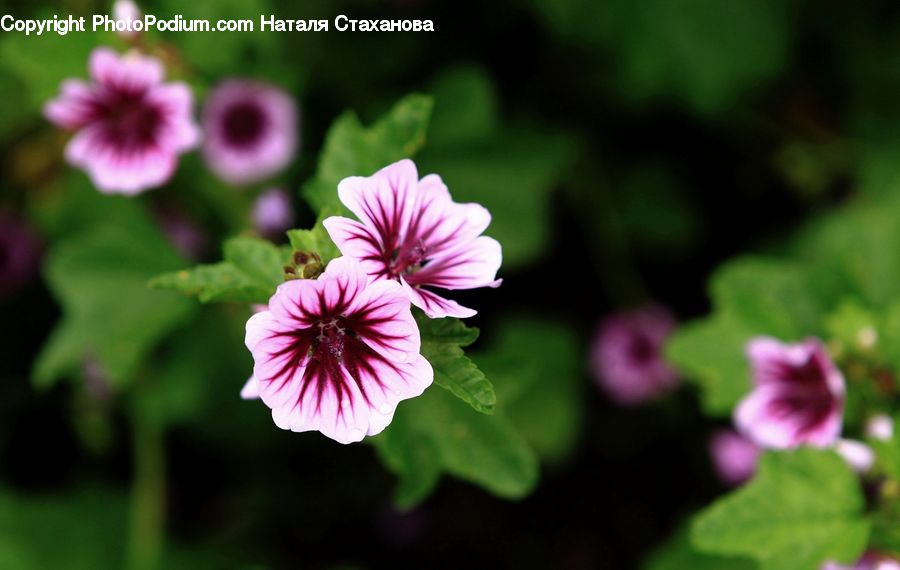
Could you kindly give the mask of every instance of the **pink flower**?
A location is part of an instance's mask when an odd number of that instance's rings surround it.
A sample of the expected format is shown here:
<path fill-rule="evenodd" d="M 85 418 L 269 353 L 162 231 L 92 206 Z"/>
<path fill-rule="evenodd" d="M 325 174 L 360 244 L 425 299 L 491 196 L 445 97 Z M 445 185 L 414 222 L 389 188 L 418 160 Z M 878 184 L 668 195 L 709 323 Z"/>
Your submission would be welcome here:
<path fill-rule="evenodd" d="M 349 177 L 339 183 L 338 192 L 341 200 L 361 221 L 340 217 L 330 217 L 323 224 L 343 255 L 358 259 L 372 279 L 395 280 L 400 283 L 412 302 L 432 318 L 473 316 L 477 312 L 445 298 L 425 287 L 435 287 L 450 290 L 500 286 L 496 276 L 502 261 L 501 245 L 495 240 L 481 235 L 490 223 L 490 213 L 478 204 L 461 204 L 453 202 L 446 186 L 438 175 L 430 174 L 419 180 L 415 164 L 410 160 L 402 160 L 380 170 L 370 177 Z"/>
<path fill-rule="evenodd" d="M 290 228 L 294 220 L 290 197 L 287 192 L 281 189 L 273 188 L 260 195 L 256 200 L 253 207 L 252 216 L 254 225 L 261 234 L 270 237 L 274 237 L 284 232 Z"/>
<path fill-rule="evenodd" d="M 269 301 L 268 310 L 253 315 L 247 322 L 246 343 L 255 361 L 253 375 L 257 382 L 255 389 L 265 404 L 271 408 L 276 426 L 298 432 L 316 430 L 341 443 L 349 443 L 380 432 L 389 424 L 399 401 L 420 395 L 432 382 L 433 372 L 429 363 L 421 356 L 419 331 L 410 311 L 410 303 L 399 284 L 386 280 L 368 284 L 367 276 L 360 263 L 348 258 L 338 258 L 331 261 L 326 270 L 317 280 L 298 279 L 282 283 Z M 241 393 L 246 397 L 253 395 L 252 379 Z"/>
<path fill-rule="evenodd" d="M 282 90 L 268 84 L 242 79 L 232 79 L 222 83 L 211 92 L 204 106 L 202 122 L 204 133 L 203 155 L 209 168 L 224 181 L 238 185 L 253 183 L 274 175 L 286 167 L 293 158 L 297 149 L 297 111 L 293 99 Z"/>
<path fill-rule="evenodd" d="M 876 459 L 874 450 L 866 444 L 858 441 L 847 439 L 838 439 L 833 446 L 834 451 L 839 454 L 852 469 L 858 473 L 864 473 L 870 470 L 874 464 Z"/>
<path fill-rule="evenodd" d="M 621 405 L 633 405 L 651 400 L 679 385 L 677 373 L 665 362 L 661 353 L 663 345 L 675 326 L 675 320 L 666 309 L 655 305 L 607 317 L 600 322 L 592 342 L 591 360 L 594 376 L 600 386 L 611 399 Z"/>
<path fill-rule="evenodd" d="M 844 402 L 844 379 L 820 341 L 813 338 L 795 344 L 786 344 L 767 337 L 759 337 L 748 342 L 747 353 L 750 360 L 755 388 L 740 404 L 735 411 L 735 424 L 741 432 L 760 446 L 768 448 L 791 448 L 806 444 L 821 447 L 828 447 L 835 443 L 841 431 Z"/>
<path fill-rule="evenodd" d="M 97 188 L 102 192 L 132 195 L 163 184 L 170 179 L 177 165 L 178 155 L 195 146 L 199 139 L 199 132 L 192 118 L 192 94 L 185 83 L 163 83 L 164 69 L 158 60 L 133 53 L 120 56 L 108 48 L 98 48 L 90 55 L 89 68 L 91 83 L 69 78 L 62 83 L 59 97 L 47 103 L 44 109 L 46 117 L 55 124 L 76 133 L 66 148 L 66 157 L 69 163 L 86 171 Z"/>
<path fill-rule="evenodd" d="M 755 472 L 761 449 L 752 442 L 731 429 L 721 429 L 714 433 L 709 442 L 710 453 L 715 469 L 722 481 L 728 485 L 735 486 L 742 484 L 751 478 Z"/>
<path fill-rule="evenodd" d="M 889 441 L 893 439 L 894 425 L 892 418 L 885 414 L 876 414 L 868 419 L 865 426 L 865 432 L 867 437 L 881 441 Z"/>

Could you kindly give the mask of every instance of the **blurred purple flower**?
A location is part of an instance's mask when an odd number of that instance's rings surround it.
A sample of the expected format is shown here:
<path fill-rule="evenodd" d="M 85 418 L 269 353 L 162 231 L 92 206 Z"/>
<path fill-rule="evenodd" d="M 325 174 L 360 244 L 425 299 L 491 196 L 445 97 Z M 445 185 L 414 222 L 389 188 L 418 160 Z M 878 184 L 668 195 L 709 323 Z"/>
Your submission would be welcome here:
<path fill-rule="evenodd" d="M 261 234 L 271 238 L 279 235 L 291 228 L 294 221 L 294 217 L 289 194 L 283 190 L 275 188 L 266 191 L 257 198 L 253 207 L 252 216 L 254 225 Z"/>
<path fill-rule="evenodd" d="M 373 279 L 398 281 L 414 305 L 420 308 L 431 318 L 472 316 L 477 313 L 424 287 L 431 287 L 452 290 L 499 286 L 501 282 L 495 276 L 502 262 L 501 245 L 492 238 L 482 235 L 492 219 L 489 211 L 477 203 L 454 203 L 446 186 L 438 175 L 430 174 L 419 180 L 415 164 L 407 159 L 389 165 L 369 177 L 353 176 L 340 181 L 338 191 L 341 201 L 360 221 L 338 216 L 327 218 L 323 224 L 343 255 L 358 259 Z"/>
<path fill-rule="evenodd" d="M 207 245 L 207 236 L 200 226 L 179 212 L 166 210 L 157 213 L 157 222 L 170 242 L 185 258 L 195 261 L 202 257 Z"/>
<path fill-rule="evenodd" d="M 388 280 L 371 283 L 361 265 L 350 258 L 337 258 L 330 262 L 325 272 L 317 279 L 296 279 L 281 284 L 269 301 L 268 310 L 254 314 L 247 322 L 245 342 L 255 361 L 253 376 L 242 392 L 242 397 L 250 397 L 255 391 L 271 410 L 277 427 L 298 432 L 316 430 L 341 443 L 351 443 L 380 432 L 390 423 L 399 401 L 420 395 L 432 383 L 433 373 L 430 363 L 420 354 L 420 337 L 417 325 L 410 311 L 410 303 L 399 284 Z"/>
<path fill-rule="evenodd" d="M 253 183 L 269 177 L 284 169 L 294 157 L 298 145 L 297 136 L 298 114 L 294 100 L 283 90 L 264 83 L 241 79 L 232 79 L 222 83 L 210 93 L 204 106 L 202 121 L 204 132 L 203 154 L 209 168 L 224 181 L 237 185 Z"/>
<path fill-rule="evenodd" d="M 0 297 L 5 297 L 16 292 L 28 282 L 35 275 L 38 264 L 40 249 L 38 239 L 28 226 L 7 212 L 0 210 Z"/>
<path fill-rule="evenodd" d="M 89 58 L 90 82 L 73 79 L 62 81 L 59 97 L 45 104 L 44 113 L 52 123 L 76 133 L 66 147 L 66 157 L 69 163 L 86 171 L 100 192 L 133 195 L 168 182 L 176 167 L 179 155 L 195 146 L 199 140 L 199 131 L 192 118 L 192 93 L 185 83 L 163 83 L 164 69 L 158 60 L 131 52 L 121 57 L 109 48 L 96 48 Z"/>
<path fill-rule="evenodd" d="M 755 472 L 759 457 L 762 450 L 752 442 L 735 431 L 730 429 L 722 429 L 715 432 L 710 439 L 709 446 L 710 453 L 716 472 L 724 483 L 731 486 L 737 486 L 749 480 Z"/>
<path fill-rule="evenodd" d="M 806 444 L 821 447 L 830 446 L 836 442 L 841 431 L 845 392 L 844 379 L 820 341 L 814 338 L 790 345 L 767 337 L 759 337 L 750 341 L 746 347 L 755 386 L 735 410 L 735 423 L 739 430 L 758 445 L 767 448 L 791 448 Z"/>
<path fill-rule="evenodd" d="M 664 343 L 675 327 L 675 319 L 667 309 L 657 306 L 649 306 L 640 309 L 611 315 L 601 321 L 592 341 L 591 362 L 595 379 L 610 399 L 621 405 L 633 405 L 649 401 L 677 386 L 679 381 L 677 374 L 663 359 L 662 351 Z"/>

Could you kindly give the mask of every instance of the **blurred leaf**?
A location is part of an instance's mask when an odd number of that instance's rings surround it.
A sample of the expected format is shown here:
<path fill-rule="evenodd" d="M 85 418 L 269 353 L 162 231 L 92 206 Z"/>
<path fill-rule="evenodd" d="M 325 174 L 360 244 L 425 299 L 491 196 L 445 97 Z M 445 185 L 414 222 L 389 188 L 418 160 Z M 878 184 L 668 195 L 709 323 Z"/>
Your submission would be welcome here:
<path fill-rule="evenodd" d="M 44 570 L 62 568 L 69 570 L 95 570 L 103 568 L 119 568 L 123 566 L 126 520 L 126 505 L 124 496 L 111 491 L 89 488 L 73 491 L 68 494 L 36 495 L 15 493 L 9 490 L 0 490 L 0 567 L 21 570 Z"/>
<path fill-rule="evenodd" d="M 536 485 L 538 476 L 537 461 L 532 451 L 522 437 L 501 414 L 487 415 L 475 412 L 466 404 L 447 392 L 430 388 L 421 396 L 401 403 L 389 428 L 372 440 L 383 462 L 401 478 L 394 498 L 400 507 L 410 507 L 424 500 L 436 484 L 441 473 L 445 472 L 483 487 L 492 493 L 505 498 L 522 498 Z"/>
<path fill-rule="evenodd" d="M 837 310 L 833 312 L 825 319 L 826 329 L 830 340 L 839 342 L 844 349 L 851 351 L 866 351 L 872 348 L 869 344 L 869 339 L 873 343 L 877 341 L 878 322 L 874 314 L 854 300 L 846 300 L 838 306 Z M 871 338 L 867 339 L 868 334 Z"/>
<path fill-rule="evenodd" d="M 804 267 L 799 264 L 782 260 L 753 257 L 743 257 L 726 263 L 717 269 L 711 281 L 710 287 L 716 310 L 731 315 L 757 334 L 766 334 L 785 340 L 796 340 L 809 335 L 817 334 L 821 331 L 827 306 L 820 300 L 822 283 Z"/>
<path fill-rule="evenodd" d="M 315 252 L 319 255 L 323 264 L 327 265 L 330 260 L 340 256 L 340 252 L 322 225 L 323 220 L 333 215 L 340 215 L 339 210 L 326 207 L 320 213 L 315 225 L 310 229 L 292 229 L 287 232 L 291 247 L 295 251 Z"/>
<path fill-rule="evenodd" d="M 878 201 L 860 201 L 815 220 L 800 232 L 795 247 L 798 256 L 817 267 L 821 275 L 830 277 L 841 284 L 844 297 L 857 296 L 863 301 L 876 307 L 884 306 L 900 296 L 900 258 L 894 253 L 900 249 L 900 193 Z"/>
<path fill-rule="evenodd" d="M 693 526 L 692 541 L 701 551 L 728 556 L 747 556 L 759 561 L 761 570 L 817 570 L 827 559 L 849 564 L 855 562 L 865 548 L 871 525 L 864 516 L 865 502 L 858 479 L 843 459 L 832 452 L 805 448 L 794 452 L 768 453 L 762 457 L 756 478 L 746 486 L 721 499 L 698 515 Z"/>
<path fill-rule="evenodd" d="M 44 103 L 57 94 L 60 82 L 67 78 L 87 78 L 88 57 L 93 48 L 101 44 L 106 34 L 83 33 L 73 32 L 63 36 L 53 33 L 45 33 L 40 36 L 16 32 L 3 34 L 0 38 L 0 64 L 24 84 L 28 102 L 28 111 L 38 115 Z M 41 17 L 53 19 L 53 12 L 42 12 Z"/>
<path fill-rule="evenodd" d="M 666 356 L 691 382 L 695 382 L 701 390 L 701 402 L 708 415 L 726 417 L 730 415 L 736 403 L 746 394 L 750 387 L 749 370 L 744 348 L 754 332 L 732 316 L 719 314 L 686 324 L 678 328 L 666 345 Z"/>
<path fill-rule="evenodd" d="M 509 129 L 500 136 L 479 144 L 464 145 L 453 149 L 438 147 L 437 151 L 430 147 L 423 151 L 420 161 L 420 173 L 437 172 L 447 184 L 454 199 L 459 202 L 478 202 L 491 211 L 492 221 L 486 232 L 502 243 L 504 267 L 509 268 L 523 265 L 538 258 L 546 251 L 550 241 L 550 223 L 553 210 L 551 196 L 574 153 L 574 143 L 566 137 L 530 129 Z"/>
<path fill-rule="evenodd" d="M 184 263 L 150 220 L 135 218 L 125 227 L 111 223 L 97 227 L 59 243 L 48 254 L 45 266 L 45 274 L 49 287 L 63 308 L 63 317 L 39 355 L 33 371 L 36 385 L 46 386 L 81 366 L 87 356 L 96 358 L 113 385 L 122 385 L 132 379 L 141 362 L 170 331 L 186 319 L 192 311 L 191 304 L 180 298 L 147 289 L 147 281 L 153 274 Z"/>
<path fill-rule="evenodd" d="M 158 275 L 150 281 L 150 286 L 159 289 L 170 289 L 197 296 L 201 302 L 222 301 L 235 301 L 255 303 L 267 303 L 279 284 L 284 281 L 284 265 L 288 256 L 282 249 L 267 241 L 257 238 L 241 236 L 227 240 L 223 247 L 225 260 L 216 264 L 200 265 L 193 268 Z"/>
<path fill-rule="evenodd" d="M 684 249 L 694 244 L 702 226 L 702 220 L 679 182 L 669 168 L 663 164 L 641 164 L 630 170 L 617 186 L 616 204 L 621 220 L 632 242 L 647 249 L 648 252 L 670 252 Z"/>
<path fill-rule="evenodd" d="M 444 70 L 434 81 L 430 91 L 434 98 L 435 106 L 429 129 L 429 146 L 450 147 L 486 139 L 497 133 L 499 129 L 498 97 L 493 83 L 483 68 L 473 65 L 461 65 Z"/>
<path fill-rule="evenodd" d="M 554 462 L 564 459 L 574 448 L 583 420 L 582 395 L 582 357 L 577 336 L 566 327 L 552 319 L 539 319 L 532 317 L 521 317 L 502 321 L 494 343 L 474 354 L 474 359 L 492 381 L 497 391 L 497 410 L 507 416 L 543 459 Z"/>
<path fill-rule="evenodd" d="M 656 551 L 643 566 L 643 570 L 754 570 L 758 567 L 753 561 L 743 558 L 730 558 L 700 553 L 691 545 L 689 533 L 690 525 L 685 523 L 670 540 Z"/>
<path fill-rule="evenodd" d="M 467 327 L 457 318 L 430 319 L 417 310 L 415 314 L 422 340 L 422 354 L 431 364 L 434 370 L 434 382 L 447 390 L 480 412 L 488 414 L 493 412 L 495 401 L 494 389 L 491 383 L 479 369 L 475 363 L 465 356 L 462 348 L 474 342 L 478 336 L 478 329 Z"/>
<path fill-rule="evenodd" d="M 414 93 L 402 99 L 385 115 L 368 128 L 364 127 L 353 112 L 346 112 L 333 123 L 327 134 L 315 177 L 304 185 L 302 193 L 314 210 L 318 213 L 327 207 L 345 211 L 337 195 L 338 182 L 349 176 L 368 176 L 385 166 L 404 158 L 414 155 L 424 143 L 427 126 L 432 108 L 432 98 Z"/>

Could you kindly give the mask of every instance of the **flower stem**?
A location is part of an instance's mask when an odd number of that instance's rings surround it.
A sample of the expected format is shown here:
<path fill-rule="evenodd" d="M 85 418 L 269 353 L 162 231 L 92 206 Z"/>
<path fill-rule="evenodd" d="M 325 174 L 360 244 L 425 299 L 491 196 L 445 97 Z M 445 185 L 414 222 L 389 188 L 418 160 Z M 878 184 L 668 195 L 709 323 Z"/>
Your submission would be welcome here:
<path fill-rule="evenodd" d="M 133 480 L 128 557 L 128 569 L 133 570 L 157 570 L 160 566 L 164 537 L 165 515 L 165 463 L 163 433 L 162 427 L 150 418 L 140 405 L 132 407 L 133 449 Z"/>

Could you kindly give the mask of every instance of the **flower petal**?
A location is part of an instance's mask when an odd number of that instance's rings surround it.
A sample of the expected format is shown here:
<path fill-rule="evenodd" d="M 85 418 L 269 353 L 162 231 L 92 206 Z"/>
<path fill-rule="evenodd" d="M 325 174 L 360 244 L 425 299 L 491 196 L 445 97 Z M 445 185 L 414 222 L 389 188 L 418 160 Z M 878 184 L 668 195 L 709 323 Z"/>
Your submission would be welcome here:
<path fill-rule="evenodd" d="M 418 176 L 415 164 L 409 159 L 399 161 L 380 170 L 370 177 L 350 177 L 341 181 L 338 186 L 338 193 L 342 203 L 378 236 L 385 251 L 392 250 L 397 247 L 408 225 L 416 199 Z"/>
<path fill-rule="evenodd" d="M 428 317 L 433 318 L 453 317 L 462 318 L 466 318 L 476 315 L 477 311 L 464 307 L 453 301 L 443 298 L 435 293 L 420 287 L 413 287 L 402 278 L 400 278 L 400 282 L 407 294 L 412 304 L 418 307 L 424 311 Z"/>
<path fill-rule="evenodd" d="M 496 280 L 496 274 L 502 262 L 502 252 L 500 244 L 493 238 L 482 236 L 468 243 L 466 247 L 437 258 L 430 259 L 426 265 L 419 270 L 405 277 L 411 285 L 426 285 L 449 289 L 467 289 L 487 286 L 496 287 L 501 283 Z"/>
<path fill-rule="evenodd" d="M 356 259 L 362 264 L 367 274 L 378 278 L 388 276 L 388 267 L 384 260 L 384 256 L 380 237 L 370 231 L 368 227 L 359 222 L 343 217 L 333 216 L 323 220 L 323 225 L 331 238 L 336 244 L 342 255 Z"/>
<path fill-rule="evenodd" d="M 371 284 L 360 297 L 350 313 L 346 314 L 348 324 L 364 343 L 384 357 L 397 362 L 407 362 L 418 356 L 421 344 L 418 327 L 410 311 L 410 300 L 400 284 L 392 280 L 381 280 Z"/>
<path fill-rule="evenodd" d="M 135 52 L 130 52 L 123 56 L 119 56 L 116 52 L 108 48 L 101 47 L 94 50 L 91 54 L 89 61 L 89 70 L 91 78 L 102 87 L 116 92 L 133 93 L 141 93 L 161 83 L 164 77 L 164 70 L 160 61 L 155 58 L 140 55 Z"/>
<path fill-rule="evenodd" d="M 81 80 L 67 79 L 61 83 L 59 96 L 44 105 L 44 115 L 51 122 L 64 129 L 75 130 L 85 126 L 96 118 L 97 108 L 96 97 L 90 85 Z"/>

